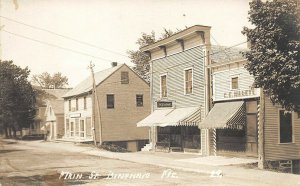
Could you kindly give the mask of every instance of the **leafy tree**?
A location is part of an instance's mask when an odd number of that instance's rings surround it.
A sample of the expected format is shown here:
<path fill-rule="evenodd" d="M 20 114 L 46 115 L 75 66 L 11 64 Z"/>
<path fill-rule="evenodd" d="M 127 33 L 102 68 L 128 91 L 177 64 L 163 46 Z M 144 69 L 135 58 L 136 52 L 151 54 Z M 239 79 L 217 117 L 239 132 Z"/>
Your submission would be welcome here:
<path fill-rule="evenodd" d="M 41 74 L 37 75 L 33 75 L 32 79 L 32 83 L 36 85 L 38 85 L 45 89 L 54 88 L 56 89 L 63 88 L 67 85 L 68 85 L 68 79 L 67 77 L 62 75 L 62 73 L 58 72 L 53 74 L 52 77 L 48 72 L 44 72 Z"/>
<path fill-rule="evenodd" d="M 150 65 L 149 63 L 150 59 L 148 55 L 143 52 L 139 50 L 131 50 L 127 52 L 129 55 L 130 60 L 131 58 L 131 62 L 135 64 L 134 70 L 144 79 L 148 82 L 150 81 L 150 78 L 148 73 L 150 69 Z M 139 45 L 139 48 L 152 44 L 159 40 L 161 40 L 171 36 L 172 35 L 176 33 L 169 29 L 164 28 L 164 32 L 162 33 L 160 38 L 157 40 L 155 34 L 155 33 L 153 30 L 150 34 L 144 33 L 142 33 L 141 37 L 137 40 L 136 44 Z M 178 28 L 177 31 L 180 31 Z"/>
<path fill-rule="evenodd" d="M 300 112 L 300 40 L 300 5 L 298 0 L 275 0 L 271 2 L 263 2 L 259 0 L 250 1 L 249 21 L 256 27 L 252 28 L 244 28 L 243 33 L 248 37 L 248 41 L 251 43 L 250 50 L 244 54 L 248 61 L 246 67 L 249 72 L 254 75 L 256 87 L 261 87 L 274 103 L 278 103 L 288 110 Z"/>
<path fill-rule="evenodd" d="M 32 122 L 35 114 L 35 96 L 34 92 L 30 83 L 27 79 L 29 75 L 30 71 L 27 67 L 23 69 L 18 66 L 14 65 L 12 61 L 0 61 L 0 128 L 5 132 L 6 137 L 11 135 L 11 133 L 7 131 L 12 131 L 14 136 L 16 136 L 16 131 L 29 126 Z"/>

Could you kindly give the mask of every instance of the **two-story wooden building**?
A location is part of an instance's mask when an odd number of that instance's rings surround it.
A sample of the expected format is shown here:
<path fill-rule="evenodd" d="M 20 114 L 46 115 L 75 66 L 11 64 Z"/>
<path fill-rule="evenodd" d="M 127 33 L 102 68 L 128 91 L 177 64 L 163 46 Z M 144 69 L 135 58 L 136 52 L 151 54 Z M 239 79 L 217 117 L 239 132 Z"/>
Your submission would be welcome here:
<path fill-rule="evenodd" d="M 139 150 L 148 140 L 149 135 L 147 128 L 140 128 L 136 127 L 136 123 L 145 117 L 150 113 L 150 105 L 149 84 L 141 78 L 130 68 L 126 64 L 118 65 L 113 62 L 113 67 L 99 72 L 95 73 L 96 94 L 97 94 L 93 104 L 93 94 L 92 96 L 93 81 L 91 77 L 78 84 L 76 87 L 63 96 L 64 97 L 65 125 L 65 131 L 64 140 L 76 141 L 80 142 L 91 141 L 95 138 L 97 142 L 108 143 L 113 143 L 133 151 Z M 93 122 L 93 111 L 95 118 L 95 122 Z"/>
<path fill-rule="evenodd" d="M 203 122 L 200 123 L 199 128 L 204 129 L 209 129 L 209 138 L 208 154 L 213 155 L 231 155 L 235 156 L 239 155 L 248 156 L 257 156 L 258 145 L 257 130 L 257 107 L 260 94 L 259 89 L 253 87 L 254 78 L 244 67 L 246 61 L 238 49 L 232 53 L 227 51 L 224 47 L 224 51 L 216 49 L 214 50 L 223 51 L 219 54 L 212 56 L 211 64 L 207 68 L 211 70 L 212 78 L 211 85 L 212 89 L 212 108 Z M 224 55 L 223 57 L 219 55 Z"/>
<path fill-rule="evenodd" d="M 202 153 L 201 149 L 205 143 L 201 143 L 205 136 L 205 131 L 200 131 L 197 126 L 200 121 L 204 118 L 205 110 L 207 102 L 205 94 L 208 94 L 205 82 L 208 75 L 205 71 L 205 67 L 210 51 L 210 26 L 195 25 L 179 32 L 167 38 L 150 45 L 141 48 L 141 50 L 149 54 L 151 58 L 150 65 L 150 80 L 151 104 L 152 112 L 148 117 L 137 123 L 137 127 L 145 127 L 149 128 L 151 132 L 149 149 L 155 150 L 174 151 L 185 151 Z"/>

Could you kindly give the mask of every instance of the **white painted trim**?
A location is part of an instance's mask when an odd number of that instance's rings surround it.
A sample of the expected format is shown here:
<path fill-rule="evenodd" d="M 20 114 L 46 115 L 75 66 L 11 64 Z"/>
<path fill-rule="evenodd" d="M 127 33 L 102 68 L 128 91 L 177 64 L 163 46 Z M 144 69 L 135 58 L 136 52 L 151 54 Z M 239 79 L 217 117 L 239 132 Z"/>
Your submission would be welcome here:
<path fill-rule="evenodd" d="M 252 98 L 256 98 L 260 97 L 259 93 L 258 95 L 252 96 L 238 97 L 231 98 L 227 98 L 217 99 L 218 100 L 214 99 L 213 100 L 214 102 L 219 101 L 233 100 L 248 99 Z"/>
<path fill-rule="evenodd" d="M 183 91 L 184 95 L 189 95 L 193 94 L 194 90 L 194 66 L 192 65 L 193 66 L 183 69 L 183 73 L 184 79 L 183 77 L 184 82 L 183 80 L 184 87 L 183 85 L 184 89 Z M 187 94 L 186 91 L 186 81 L 185 76 L 186 78 L 185 74 L 187 70 L 192 70 L 192 92 Z"/>

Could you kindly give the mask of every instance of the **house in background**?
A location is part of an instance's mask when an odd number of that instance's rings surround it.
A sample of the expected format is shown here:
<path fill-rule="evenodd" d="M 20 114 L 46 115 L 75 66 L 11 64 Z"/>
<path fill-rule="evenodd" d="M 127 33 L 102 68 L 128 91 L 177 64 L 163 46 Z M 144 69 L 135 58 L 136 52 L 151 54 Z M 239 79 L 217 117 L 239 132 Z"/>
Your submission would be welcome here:
<path fill-rule="evenodd" d="M 63 136 L 64 132 L 63 133 L 64 125 L 64 108 L 63 110 L 64 105 L 64 101 L 62 97 L 66 93 L 71 90 L 69 89 L 43 89 L 48 96 L 45 100 L 46 106 L 44 113 L 45 120 L 44 121 L 45 124 L 43 128 L 44 132 L 47 136 L 47 140 L 55 140 L 59 139 Z"/>
<path fill-rule="evenodd" d="M 141 149 L 148 141 L 149 137 L 148 130 L 145 128 L 137 128 L 136 123 L 145 117 L 150 113 L 150 105 L 149 84 L 142 79 L 130 68 L 126 64 L 118 65 L 116 63 L 112 63 L 113 67 L 99 72 L 95 73 L 95 80 L 97 96 L 93 105 L 93 99 L 92 90 L 93 86 L 91 76 L 76 86 L 76 87 L 64 95 L 65 129 L 64 140 L 82 142 L 93 141 L 93 127 L 95 130 L 95 137 L 97 142 L 116 144 L 131 151 L 136 151 Z M 93 111 L 95 115 L 95 122 L 93 122 Z"/>
<path fill-rule="evenodd" d="M 204 129 L 209 129 L 209 143 L 207 151 L 209 155 L 249 156 L 257 157 L 258 144 L 257 123 L 257 118 L 258 114 L 257 107 L 259 100 L 260 93 L 259 89 L 253 87 L 254 78 L 244 67 L 246 61 L 241 54 L 239 49 L 231 49 L 229 50 L 224 47 L 217 46 L 213 46 L 213 51 L 219 51 L 216 54 L 211 56 L 211 62 L 208 67 L 210 70 L 212 77 L 212 98 L 213 106 L 203 122 L 200 123 L 199 128 Z"/>
<path fill-rule="evenodd" d="M 206 143 L 206 130 L 199 130 L 198 125 L 200 121 L 204 118 L 208 102 L 208 91 L 205 81 L 209 76 L 205 70 L 205 66 L 209 58 L 211 44 L 210 43 L 210 31 L 211 27 L 207 26 L 195 25 L 179 32 L 165 39 L 155 42 L 155 43 L 141 48 L 141 50 L 149 54 L 151 59 L 150 63 L 151 103 L 152 113 L 142 120 L 137 123 L 137 127 L 149 128 L 151 131 L 150 144 L 147 145 L 145 150 L 168 151 L 176 151 L 193 152 L 205 154 L 204 150 Z"/>

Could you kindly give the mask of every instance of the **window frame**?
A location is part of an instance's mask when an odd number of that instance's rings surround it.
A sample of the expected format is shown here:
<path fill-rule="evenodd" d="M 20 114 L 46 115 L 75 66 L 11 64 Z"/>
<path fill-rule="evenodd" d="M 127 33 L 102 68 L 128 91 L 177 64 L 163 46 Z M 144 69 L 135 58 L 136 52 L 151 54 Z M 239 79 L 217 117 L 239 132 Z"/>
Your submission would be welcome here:
<path fill-rule="evenodd" d="M 72 106 L 71 99 L 68 100 L 69 108 L 69 112 L 73 111 L 72 110 Z"/>
<path fill-rule="evenodd" d="M 184 80 L 183 84 L 184 82 L 184 95 L 188 95 L 193 94 L 194 90 L 194 76 L 193 78 L 194 72 L 194 68 L 192 67 L 188 67 L 190 68 L 185 68 L 183 71 Z M 189 93 L 186 92 L 186 81 L 187 83 L 186 78 L 186 72 L 188 71 L 190 70 L 192 71 L 191 84 L 192 91 Z"/>
<path fill-rule="evenodd" d="M 115 107 L 115 98 L 114 94 L 106 94 L 106 105 L 107 107 L 105 108 L 110 109 L 114 109 Z M 109 101 L 108 103 L 109 99 L 108 100 L 109 96 L 112 96 L 113 100 L 112 98 L 113 102 L 112 107 L 109 107 Z"/>
<path fill-rule="evenodd" d="M 291 125 L 292 135 L 292 140 L 289 142 L 281 142 L 281 131 L 280 126 L 281 128 L 280 117 L 280 113 L 281 111 L 285 111 L 285 109 L 278 109 L 277 117 L 278 125 L 278 144 L 290 144 L 295 143 L 295 137 L 294 133 L 295 135 L 294 126 L 294 116 L 293 112 L 290 112 L 291 116 L 291 123 L 292 127 Z"/>
<path fill-rule="evenodd" d="M 136 107 L 143 107 L 144 106 L 143 102 L 144 104 L 144 100 L 143 97 L 144 99 L 143 94 L 136 94 Z M 138 96 L 141 96 L 141 105 L 138 104 Z"/>
<path fill-rule="evenodd" d="M 230 90 L 239 90 L 239 78 L 240 80 L 239 76 L 235 75 L 234 76 L 230 76 Z M 237 78 L 237 88 L 233 88 L 232 85 L 233 82 L 231 81 L 234 79 Z"/>
<path fill-rule="evenodd" d="M 129 84 L 129 72 L 127 71 L 121 71 L 121 84 Z M 127 80 L 125 79 L 123 79 L 123 75 L 124 73 L 127 74 Z"/>
<path fill-rule="evenodd" d="M 87 98 L 86 95 L 83 99 L 83 105 L 85 111 L 87 108 Z"/>
<path fill-rule="evenodd" d="M 75 110 L 78 111 L 79 109 L 79 98 L 76 98 L 76 106 Z"/>
<path fill-rule="evenodd" d="M 168 77 L 167 73 L 163 73 L 165 74 L 161 74 L 160 77 L 160 97 L 163 98 L 167 98 L 168 96 L 168 92 L 167 79 L 167 75 Z M 166 76 L 164 77 L 166 77 L 166 86 L 165 84 L 166 92 L 166 96 L 163 96 L 162 87 L 162 77 Z"/>

